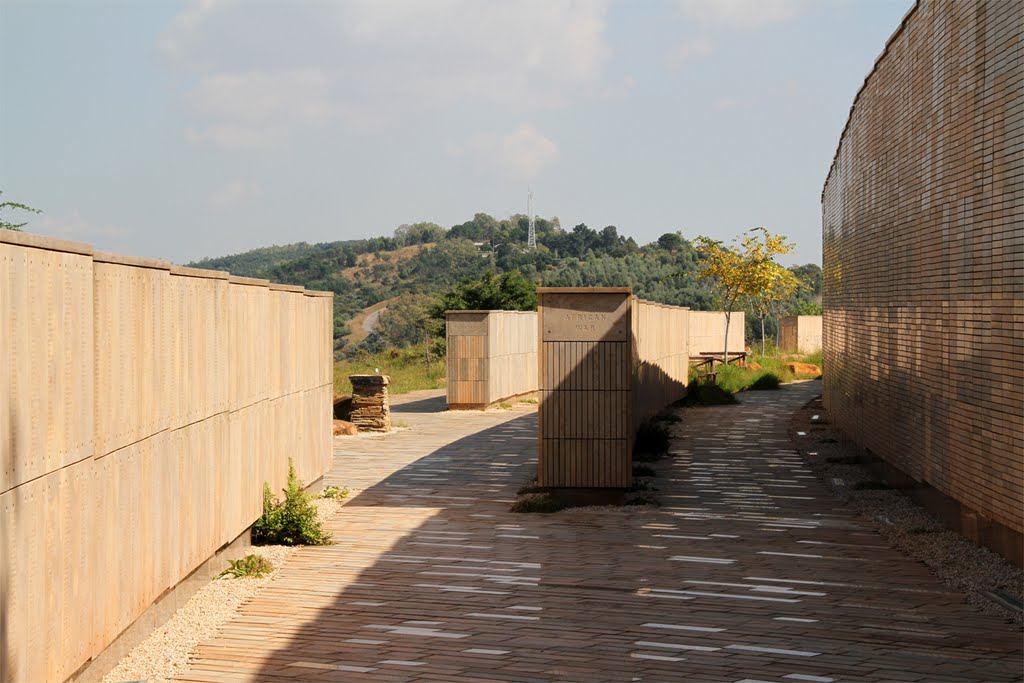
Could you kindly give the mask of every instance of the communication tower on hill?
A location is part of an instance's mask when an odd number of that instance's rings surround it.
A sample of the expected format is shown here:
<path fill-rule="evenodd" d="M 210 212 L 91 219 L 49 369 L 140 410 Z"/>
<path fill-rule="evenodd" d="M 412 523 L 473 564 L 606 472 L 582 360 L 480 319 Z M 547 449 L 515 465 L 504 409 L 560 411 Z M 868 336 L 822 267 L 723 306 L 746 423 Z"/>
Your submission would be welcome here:
<path fill-rule="evenodd" d="M 529 222 L 528 237 L 528 249 L 533 251 L 536 247 L 536 242 L 535 219 L 533 208 L 533 200 L 532 189 L 528 187 L 528 218 Z"/>

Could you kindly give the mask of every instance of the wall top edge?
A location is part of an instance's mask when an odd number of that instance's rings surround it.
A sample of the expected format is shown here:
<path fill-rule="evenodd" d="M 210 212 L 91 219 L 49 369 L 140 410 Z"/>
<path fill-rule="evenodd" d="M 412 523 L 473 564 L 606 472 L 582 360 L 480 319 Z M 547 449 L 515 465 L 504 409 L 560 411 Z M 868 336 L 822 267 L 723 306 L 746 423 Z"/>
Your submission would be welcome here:
<path fill-rule="evenodd" d="M 636 301 L 643 304 L 656 306 L 664 308 L 689 311 L 691 309 L 689 307 L 679 306 L 673 305 L 641 299 L 637 297 Z"/>
<path fill-rule="evenodd" d="M 280 291 L 301 293 L 305 291 L 304 287 L 301 286 L 271 282 L 268 287 L 273 291 Z"/>
<path fill-rule="evenodd" d="M 915 0 L 913 6 L 906 12 L 897 28 L 887 40 L 882 51 L 875 60 L 870 70 L 865 77 L 853 100 L 849 110 L 848 116 L 840 135 L 838 143 L 821 192 L 821 201 L 824 201 L 825 190 L 834 170 L 843 144 L 859 100 L 882 61 L 887 55 L 892 44 L 904 30 L 912 15 L 918 10 L 921 0 Z"/>
<path fill-rule="evenodd" d="M 156 269 L 170 271 L 173 265 L 169 262 L 156 259 L 111 253 L 112 252 L 95 251 L 92 259 L 96 262 L 136 267 Z"/>
<path fill-rule="evenodd" d="M 462 309 L 458 310 L 450 310 L 446 311 L 446 315 L 473 314 L 488 314 L 493 313 L 523 315 L 535 315 L 537 311 L 517 311 L 501 309 Z"/>
<path fill-rule="evenodd" d="M 176 265 L 172 265 L 171 270 L 172 275 L 224 280 L 229 280 L 229 273 L 225 271 L 202 269 Z"/>
<path fill-rule="evenodd" d="M 269 287 L 270 281 L 265 279 L 244 277 L 234 275 L 230 275 L 228 279 L 230 284 L 235 284 L 266 287 Z"/>
<path fill-rule="evenodd" d="M 604 294 L 611 293 L 632 294 L 632 287 L 537 287 L 537 294 L 587 293 L 599 293 Z"/>
<path fill-rule="evenodd" d="M 304 296 L 317 297 L 322 297 L 326 298 L 329 297 L 333 298 L 335 293 L 330 291 L 316 290 L 303 290 Z"/>
<path fill-rule="evenodd" d="M 4 243 L 28 247 L 93 256 L 94 248 L 90 244 L 54 238 L 16 230 L 0 229 L 0 243 Z"/>

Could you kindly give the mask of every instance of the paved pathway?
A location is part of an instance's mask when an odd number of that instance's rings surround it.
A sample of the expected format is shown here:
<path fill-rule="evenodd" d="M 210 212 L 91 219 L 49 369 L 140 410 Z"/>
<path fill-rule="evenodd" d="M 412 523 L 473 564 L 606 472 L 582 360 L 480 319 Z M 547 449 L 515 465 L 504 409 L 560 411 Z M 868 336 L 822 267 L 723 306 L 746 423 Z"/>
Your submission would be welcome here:
<path fill-rule="evenodd" d="M 382 438 L 339 439 L 330 483 L 366 488 L 329 524 L 337 545 L 300 550 L 271 585 L 212 641 L 203 645 L 184 680 L 193 681 L 574 681 L 813 681 L 1013 681 L 1022 675 L 1021 636 L 1013 626 L 977 612 L 935 581 L 924 566 L 893 550 L 836 503 L 791 450 L 785 432 L 789 416 L 816 393 L 820 384 L 806 383 L 748 395 L 741 406 L 685 410 L 672 458 L 656 464 L 662 509 L 579 509 L 546 516 L 507 513 L 515 492 L 534 472 L 536 413 L 528 407 L 492 413 L 433 413 L 444 400 L 423 395 L 395 410 L 413 428 Z"/>

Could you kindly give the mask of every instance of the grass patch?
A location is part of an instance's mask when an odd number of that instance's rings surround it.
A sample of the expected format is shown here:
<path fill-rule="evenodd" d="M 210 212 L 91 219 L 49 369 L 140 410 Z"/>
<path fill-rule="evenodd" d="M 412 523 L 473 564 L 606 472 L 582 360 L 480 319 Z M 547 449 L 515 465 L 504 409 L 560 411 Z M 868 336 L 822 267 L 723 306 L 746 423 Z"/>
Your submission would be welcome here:
<path fill-rule="evenodd" d="M 639 464 L 634 464 L 632 470 L 633 477 L 656 477 L 657 475 L 654 469 L 647 465 Z"/>
<path fill-rule="evenodd" d="M 258 578 L 272 571 L 273 567 L 270 561 L 258 554 L 250 554 L 237 560 L 229 560 L 229 567 L 219 574 L 217 578 L 221 578 L 229 575 L 239 578 L 245 577 Z"/>
<path fill-rule="evenodd" d="M 548 493 L 529 493 L 524 495 L 514 502 L 510 508 L 510 512 L 517 513 L 537 513 L 548 514 L 557 512 L 563 510 L 566 506 L 562 501 Z"/>
<path fill-rule="evenodd" d="M 421 344 L 401 349 L 392 349 L 373 354 L 361 354 L 352 358 L 336 361 L 334 368 L 334 394 L 352 394 L 352 388 L 348 376 L 356 374 L 375 374 L 375 368 L 381 374 L 390 376 L 389 393 L 395 395 L 423 389 L 436 389 L 445 387 L 446 372 L 444 359 L 432 355 L 428 365 L 425 345 Z"/>
<path fill-rule="evenodd" d="M 865 481 L 859 482 L 853 486 L 853 490 L 889 490 L 892 488 L 883 482 L 869 480 Z"/>

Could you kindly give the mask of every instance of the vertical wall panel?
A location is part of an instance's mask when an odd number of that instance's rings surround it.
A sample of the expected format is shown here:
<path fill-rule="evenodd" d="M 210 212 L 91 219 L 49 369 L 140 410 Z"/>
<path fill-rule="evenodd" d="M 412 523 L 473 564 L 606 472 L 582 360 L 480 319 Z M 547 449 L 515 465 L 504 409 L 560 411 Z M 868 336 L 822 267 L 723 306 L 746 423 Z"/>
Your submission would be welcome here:
<path fill-rule="evenodd" d="M 267 282 L 237 279 L 229 285 L 226 274 L 171 266 L 154 260 L 93 253 L 90 246 L 0 230 L 0 407 L 0 606 L 5 614 L 5 637 L 0 645 L 0 680 L 64 680 L 102 650 L 160 596 L 252 523 L 261 512 L 263 480 L 278 490 L 284 486 L 289 455 L 308 484 L 321 476 L 331 462 L 332 295 L 283 285 L 271 303 Z"/>
<path fill-rule="evenodd" d="M 450 408 L 482 408 L 502 400 L 535 392 L 537 388 L 537 317 L 535 312 L 496 311 L 448 311 L 447 316 L 447 400 Z"/>

